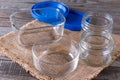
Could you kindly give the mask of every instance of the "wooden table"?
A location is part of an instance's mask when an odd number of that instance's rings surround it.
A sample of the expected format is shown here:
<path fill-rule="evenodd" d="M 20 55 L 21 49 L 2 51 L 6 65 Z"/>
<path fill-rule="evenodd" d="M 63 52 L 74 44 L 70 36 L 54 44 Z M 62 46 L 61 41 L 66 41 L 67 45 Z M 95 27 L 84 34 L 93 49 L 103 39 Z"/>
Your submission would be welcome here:
<path fill-rule="evenodd" d="M 113 16 L 114 23 L 113 28 L 113 33 L 120 35 L 120 0 L 57 0 L 66 4 L 71 8 L 80 11 L 85 11 L 83 12 L 90 11 L 107 12 Z M 3 35 L 11 31 L 10 23 L 9 18 L 10 14 L 20 9 L 26 8 L 29 9 L 33 3 L 41 1 L 39 0 L 0 0 L 0 35 Z M 13 62 L 9 59 L 1 55 L 0 60 L 0 80 L 37 80 L 29 75 L 29 74 L 25 72 L 25 70 L 20 67 L 17 63 Z M 92 80 L 120 80 L 120 58 L 118 58 L 114 63 L 104 70 L 94 79 Z"/>

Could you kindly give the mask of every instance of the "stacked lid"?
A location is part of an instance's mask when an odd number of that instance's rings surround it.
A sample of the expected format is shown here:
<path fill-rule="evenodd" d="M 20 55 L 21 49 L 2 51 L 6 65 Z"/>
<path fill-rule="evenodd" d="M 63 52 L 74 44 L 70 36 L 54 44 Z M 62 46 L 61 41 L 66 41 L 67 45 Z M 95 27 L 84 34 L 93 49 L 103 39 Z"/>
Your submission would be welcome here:
<path fill-rule="evenodd" d="M 83 12 L 77 11 L 70 9 L 68 8 L 70 7 L 66 7 L 68 6 L 60 2 L 50 1 L 42 1 L 44 2 L 39 2 L 33 5 L 31 9 L 31 13 L 34 18 L 42 21 L 46 21 L 44 22 L 48 21 L 49 24 L 51 20 L 47 20 L 52 18 L 49 18 L 54 15 L 56 15 L 55 9 L 56 11 L 60 11 L 65 18 L 66 18 L 65 27 L 67 29 L 71 30 L 78 31 L 82 29 L 81 26 L 81 22 L 82 18 L 85 13 Z M 48 13 L 47 16 L 47 18 L 45 18 L 41 16 L 42 14 L 43 13 Z M 50 11 L 50 8 L 54 8 L 52 9 Z"/>

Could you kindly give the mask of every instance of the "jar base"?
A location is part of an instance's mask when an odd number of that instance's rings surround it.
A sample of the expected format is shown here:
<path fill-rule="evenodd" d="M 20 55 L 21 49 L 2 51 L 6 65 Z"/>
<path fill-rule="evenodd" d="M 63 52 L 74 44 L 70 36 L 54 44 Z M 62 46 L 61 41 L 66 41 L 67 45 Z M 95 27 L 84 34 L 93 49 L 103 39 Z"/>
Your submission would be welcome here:
<path fill-rule="evenodd" d="M 94 67 L 99 67 L 104 66 L 110 63 L 112 59 L 110 54 L 108 54 L 103 57 L 99 58 L 90 56 L 89 54 L 86 58 L 87 59 L 82 59 L 82 60 L 86 65 Z"/>

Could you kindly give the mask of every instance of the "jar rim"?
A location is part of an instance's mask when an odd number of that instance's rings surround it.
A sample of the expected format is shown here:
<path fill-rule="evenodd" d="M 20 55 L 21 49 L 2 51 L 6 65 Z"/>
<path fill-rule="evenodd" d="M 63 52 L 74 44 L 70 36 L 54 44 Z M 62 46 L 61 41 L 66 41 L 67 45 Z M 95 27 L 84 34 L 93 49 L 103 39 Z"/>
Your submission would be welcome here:
<path fill-rule="evenodd" d="M 46 24 L 49 24 L 49 26 L 44 26 L 45 27 L 29 28 L 29 29 L 24 29 L 21 27 L 26 24 L 26 23 L 22 25 L 17 24 L 16 22 L 23 22 L 24 19 L 29 20 L 27 21 L 27 24 L 28 22 L 34 21 L 34 20 L 39 21 L 39 20 L 35 19 L 32 17 L 32 14 L 31 14 L 29 9 L 22 9 L 13 13 L 9 16 L 10 22 L 12 27 L 14 27 L 16 30 L 32 30 L 32 29 L 41 29 L 41 28 L 48 28 L 48 27 L 58 27 L 58 25 L 62 25 L 62 24 L 65 24 L 65 21 L 66 21 L 65 17 L 60 13 L 61 14 L 61 18 L 58 24 L 55 24 L 55 25 L 50 24 L 45 22 L 41 21 L 40 22 L 46 23 Z M 17 17 L 16 16 L 18 15 L 18 19 L 20 19 L 20 21 L 17 21 Z M 25 14 L 28 14 L 29 15 L 29 17 L 25 16 Z M 22 17 L 24 16 L 24 19 L 21 18 L 21 16 L 19 16 L 19 15 L 22 15 Z M 39 10 L 39 9 L 33 9 L 33 10 Z M 24 14 L 23 16 L 22 14 Z M 28 18 L 30 18 L 30 20 Z M 58 12 L 59 13 L 59 12 Z M 25 17 L 26 17 L 26 18 Z"/>
<path fill-rule="evenodd" d="M 52 64 L 48 62 L 43 61 L 44 63 L 51 64 L 51 65 L 56 65 L 56 66 L 59 66 L 59 65 L 68 65 L 68 64 L 72 63 L 75 61 L 79 58 L 79 56 L 80 55 L 78 51 L 78 45 L 77 42 L 74 40 L 73 39 L 70 40 L 71 43 L 71 48 L 73 44 L 74 47 L 76 48 L 76 50 L 74 54 L 75 55 L 74 58 L 71 60 L 70 61 L 63 64 Z M 40 46 L 43 47 L 43 45 L 35 44 L 32 46 L 32 53 L 35 57 L 38 58 L 38 56 L 36 55 L 36 51 L 35 48 L 37 48 L 37 46 Z M 68 35 L 63 35 L 61 38 L 63 37 L 68 37 L 66 39 L 71 38 L 71 36 L 68 36 Z M 59 42 L 61 39 L 55 42 L 56 43 Z M 54 43 L 49 44 L 49 45 L 53 45 Z M 73 56 L 72 54 L 71 55 Z M 47 44 L 48 45 L 48 44 Z"/>
<path fill-rule="evenodd" d="M 111 15 L 107 13 L 97 12 L 88 12 L 83 16 L 82 23 L 82 28 L 85 30 L 91 29 L 91 27 L 93 31 L 93 29 L 98 31 L 101 29 L 102 30 L 106 30 L 111 29 L 111 28 L 113 24 L 113 20 Z M 96 17 L 96 19 L 100 18 L 108 20 L 106 21 L 108 22 L 104 25 L 95 25 L 89 22 L 92 20 L 92 17 Z M 98 29 L 99 30 L 97 30 L 97 29 Z"/>

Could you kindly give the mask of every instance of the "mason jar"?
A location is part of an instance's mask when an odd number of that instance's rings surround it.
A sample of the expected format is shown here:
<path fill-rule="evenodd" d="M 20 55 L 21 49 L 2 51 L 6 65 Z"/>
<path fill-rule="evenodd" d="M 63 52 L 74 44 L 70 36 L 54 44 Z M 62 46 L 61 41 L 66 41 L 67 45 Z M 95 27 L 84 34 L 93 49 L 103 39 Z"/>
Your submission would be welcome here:
<path fill-rule="evenodd" d="M 93 66 L 102 66 L 110 63 L 112 59 L 111 53 L 113 52 L 114 46 L 114 41 L 111 34 L 112 32 L 112 26 L 113 22 L 112 18 L 109 14 L 105 13 L 91 12 L 90 12 L 85 15 L 84 16 L 82 22 L 82 26 L 84 31 L 81 36 L 79 44 L 80 55 L 80 59 L 85 63 L 88 65 Z"/>

